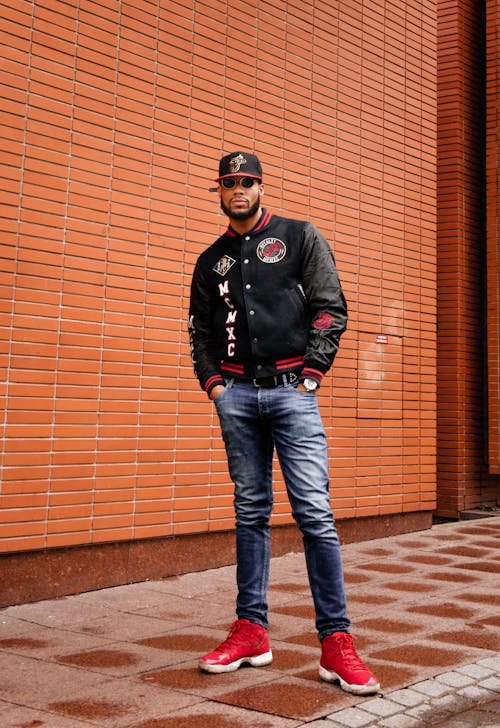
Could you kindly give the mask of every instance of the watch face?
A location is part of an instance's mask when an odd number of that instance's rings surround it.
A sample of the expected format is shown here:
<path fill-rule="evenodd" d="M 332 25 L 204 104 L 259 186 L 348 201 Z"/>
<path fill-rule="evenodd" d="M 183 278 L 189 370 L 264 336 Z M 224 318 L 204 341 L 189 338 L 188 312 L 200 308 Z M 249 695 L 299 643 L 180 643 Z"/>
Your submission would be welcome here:
<path fill-rule="evenodd" d="M 316 390 L 317 386 L 318 386 L 316 381 L 311 379 L 306 378 L 303 383 L 307 391 L 312 391 Z"/>

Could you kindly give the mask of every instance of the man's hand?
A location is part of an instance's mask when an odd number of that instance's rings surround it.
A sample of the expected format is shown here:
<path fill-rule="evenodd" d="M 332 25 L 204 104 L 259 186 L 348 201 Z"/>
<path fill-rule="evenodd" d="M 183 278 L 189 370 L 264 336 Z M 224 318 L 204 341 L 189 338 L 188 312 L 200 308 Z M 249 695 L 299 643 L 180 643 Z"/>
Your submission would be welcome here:
<path fill-rule="evenodd" d="M 225 387 L 224 385 L 217 385 L 212 388 L 212 389 L 210 393 L 209 398 L 213 401 L 224 391 Z"/>
<path fill-rule="evenodd" d="M 305 387 L 302 382 L 299 382 L 296 388 L 299 391 L 305 392 L 307 391 Z"/>

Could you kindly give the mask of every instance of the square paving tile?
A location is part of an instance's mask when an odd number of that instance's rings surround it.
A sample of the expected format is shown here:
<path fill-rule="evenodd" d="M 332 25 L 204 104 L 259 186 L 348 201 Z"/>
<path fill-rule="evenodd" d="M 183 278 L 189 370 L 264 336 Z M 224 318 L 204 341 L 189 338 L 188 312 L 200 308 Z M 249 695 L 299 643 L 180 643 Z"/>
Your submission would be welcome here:
<path fill-rule="evenodd" d="M 47 701 L 56 697 L 71 695 L 76 685 L 81 686 L 91 686 L 102 682 L 102 676 L 98 674 L 81 670 L 75 667 L 46 662 L 30 657 L 4 653 L 0 662 L 0 700 L 30 707 L 43 707 Z"/>
<path fill-rule="evenodd" d="M 334 711 L 350 705 L 351 701 L 341 689 L 334 685 L 314 685 L 307 681 L 290 678 L 283 679 L 227 693 L 216 698 L 217 701 L 240 707 L 273 715 L 310 721 L 325 716 Z"/>
<path fill-rule="evenodd" d="M 204 703 L 175 711 L 175 715 L 165 716 L 160 721 L 150 720 L 142 720 L 129 726 L 128 728 L 294 728 L 300 725 L 301 721 L 287 719 L 276 716 L 271 716 L 219 703 Z"/>
<path fill-rule="evenodd" d="M 116 679 L 112 678 L 91 686 L 77 687 L 63 696 L 48 700 L 43 707 L 46 711 L 68 718 L 88 720 L 93 724 L 108 728 L 128 727 L 135 722 L 153 721 L 177 714 L 177 710 L 200 703 L 204 700 L 197 696 L 157 687 L 149 684 L 146 691 L 144 683 L 131 679 Z"/>
<path fill-rule="evenodd" d="M 17 705 L 10 704 L 5 708 L 0 705 L 0 723 L 3 728 L 95 728 L 95 722 L 90 722 L 79 720 L 49 712 Z"/>
<path fill-rule="evenodd" d="M 236 672 L 221 674 L 210 674 L 199 671 L 197 661 L 183 662 L 177 666 L 159 670 L 155 670 L 144 674 L 137 678 L 142 681 L 145 686 L 155 685 L 154 686 L 187 693 L 209 699 L 213 699 L 220 695 L 236 690 L 251 688 L 262 683 L 267 683 L 280 677 L 280 673 L 273 672 L 269 667 L 256 669 L 248 667 L 243 667 Z"/>

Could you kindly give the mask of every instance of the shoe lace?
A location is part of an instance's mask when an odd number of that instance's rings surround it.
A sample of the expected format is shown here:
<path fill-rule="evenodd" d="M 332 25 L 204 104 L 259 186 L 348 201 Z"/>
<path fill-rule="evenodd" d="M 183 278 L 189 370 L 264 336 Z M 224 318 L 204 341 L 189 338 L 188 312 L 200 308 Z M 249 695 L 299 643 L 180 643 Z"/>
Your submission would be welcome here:
<path fill-rule="evenodd" d="M 216 653 L 223 652 L 229 647 L 238 644 L 246 642 L 248 639 L 248 634 L 246 634 L 251 626 L 243 623 L 238 620 L 236 620 L 231 626 L 228 636 L 215 650 Z"/>
<path fill-rule="evenodd" d="M 341 655 L 347 667 L 352 671 L 366 670 L 366 667 L 356 651 L 354 646 L 353 637 L 347 633 L 336 633 L 330 636 L 329 641 L 329 646 L 337 653 Z"/>

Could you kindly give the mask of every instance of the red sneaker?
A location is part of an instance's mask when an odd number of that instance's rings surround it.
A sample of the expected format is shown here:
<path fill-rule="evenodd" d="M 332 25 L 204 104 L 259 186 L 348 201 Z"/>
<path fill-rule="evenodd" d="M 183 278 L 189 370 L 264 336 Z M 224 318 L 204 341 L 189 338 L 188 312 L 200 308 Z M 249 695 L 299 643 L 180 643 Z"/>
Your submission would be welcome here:
<path fill-rule="evenodd" d="M 214 651 L 201 658 L 199 662 L 200 670 L 211 673 L 219 673 L 235 671 L 245 662 L 253 666 L 263 666 L 272 663 L 272 652 L 270 648 L 266 629 L 260 625 L 253 623 L 246 619 L 235 620 L 232 625 L 228 637 Z"/>
<path fill-rule="evenodd" d="M 322 640 L 322 651 L 319 674 L 322 679 L 328 682 L 339 680 L 342 688 L 346 691 L 357 694 L 365 694 L 374 693 L 380 690 L 380 685 L 377 679 L 364 664 L 355 649 L 352 635 L 344 632 L 335 632 Z"/>

